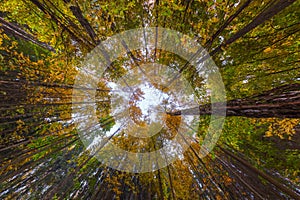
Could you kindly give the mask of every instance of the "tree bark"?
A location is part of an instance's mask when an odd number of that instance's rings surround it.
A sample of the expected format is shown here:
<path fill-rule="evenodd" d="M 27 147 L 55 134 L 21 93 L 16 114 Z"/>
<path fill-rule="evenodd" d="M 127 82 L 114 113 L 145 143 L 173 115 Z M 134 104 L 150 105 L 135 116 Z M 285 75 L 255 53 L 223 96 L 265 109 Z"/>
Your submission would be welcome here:
<path fill-rule="evenodd" d="M 174 115 L 208 115 L 221 113 L 222 110 L 226 109 L 226 116 L 242 116 L 254 118 L 265 118 L 269 117 L 290 118 L 300 118 L 300 84 L 296 83 L 275 88 L 258 95 L 242 99 L 237 99 L 228 101 L 226 106 L 221 102 L 213 104 L 213 105 L 216 110 L 212 111 L 212 104 L 203 105 L 199 105 L 198 107 L 172 112 L 168 112 L 167 114 Z"/>
<path fill-rule="evenodd" d="M 83 15 L 81 9 L 80 10 L 79 6 L 70 6 L 70 10 L 71 10 L 73 14 L 84 28 L 91 38 L 94 43 L 96 44 L 99 42 L 96 39 L 96 34 L 92 27 L 87 20 Z"/>
<path fill-rule="evenodd" d="M 53 47 L 34 38 L 34 36 L 33 36 L 22 29 L 16 25 L 5 20 L 4 18 L 0 17 L 0 24 L 3 24 L 0 26 L 7 34 L 12 35 L 16 37 L 33 43 L 45 49 L 50 51 L 55 52 L 55 50 Z"/>
<path fill-rule="evenodd" d="M 208 40 L 204 46 L 207 48 L 210 48 L 213 43 L 213 42 L 222 31 L 237 17 L 246 7 L 248 7 L 252 0 L 247 0 L 244 4 L 240 6 L 238 10 L 226 20 L 222 26 L 214 33 L 212 37 Z"/>
<path fill-rule="evenodd" d="M 223 152 L 243 165 L 248 169 L 252 171 L 256 174 L 260 176 L 266 180 L 277 188 L 283 192 L 287 194 L 291 197 L 295 199 L 299 199 L 300 196 L 294 191 L 282 184 L 275 179 L 269 175 L 259 170 L 253 166 L 245 160 L 237 156 L 233 153 L 230 151 L 223 148 L 219 147 Z"/>
<path fill-rule="evenodd" d="M 58 16 L 46 7 L 46 5 L 38 1 L 40 0 L 30 0 L 34 5 L 38 7 L 41 11 L 47 15 L 50 15 L 51 19 L 58 25 L 62 26 L 70 35 L 74 40 L 86 46 L 91 49 L 92 49 L 96 46 L 95 45 L 81 36 L 81 35 L 74 31 L 70 29 L 71 26 L 74 30 L 78 30 L 78 28 L 72 21 L 68 21 L 69 24 L 66 25 Z"/>
<path fill-rule="evenodd" d="M 258 16 L 254 18 L 252 22 L 251 22 L 227 40 L 222 44 L 220 45 L 209 54 L 212 56 L 223 49 L 221 48 L 234 42 L 258 26 L 263 23 L 267 20 L 274 16 L 281 11 L 296 1 L 297 0 L 279 0 L 277 1 L 275 0 L 269 8 L 261 12 Z"/>

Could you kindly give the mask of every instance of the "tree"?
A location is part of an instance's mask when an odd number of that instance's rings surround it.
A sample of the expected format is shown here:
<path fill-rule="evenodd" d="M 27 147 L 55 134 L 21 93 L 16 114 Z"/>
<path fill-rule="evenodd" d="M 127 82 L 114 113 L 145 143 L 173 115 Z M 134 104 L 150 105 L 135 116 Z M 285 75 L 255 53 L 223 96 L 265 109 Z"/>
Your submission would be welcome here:
<path fill-rule="evenodd" d="M 0 111 L 0 198 L 7 199 L 27 198 L 70 199 L 241 199 L 280 199 L 299 198 L 299 144 L 299 71 L 299 1 L 292 0 L 234 1 L 181 0 L 175 1 L 126 1 L 42 0 L 2 0 L 0 7 L 0 32 Z M 89 52 L 107 38 L 125 30 L 150 26 L 174 29 L 192 37 L 205 47 L 219 67 L 227 93 L 227 114 L 222 135 L 214 151 L 203 159 L 199 154 L 201 144 L 207 133 L 212 112 L 205 82 L 190 62 L 173 53 L 158 49 L 130 50 L 125 40 L 121 40 L 124 54 L 110 65 L 97 85 L 95 102 L 85 102 L 82 94 L 74 94 L 74 81 L 79 64 Z M 112 98 L 113 90 L 108 83 L 118 81 L 129 72 L 135 75 L 141 73 L 142 65 L 149 62 L 164 65 L 182 75 L 190 84 L 196 97 L 201 98 L 201 106 L 181 110 L 172 109 L 160 116 L 163 126 L 158 133 L 146 138 L 140 138 L 132 135 L 142 129 L 147 132 L 147 123 L 150 117 L 144 113 L 140 102 L 147 97 L 145 90 L 131 87 L 132 93 L 128 101 L 129 117 L 136 126 L 128 126 L 118 131 L 114 131 L 118 119 L 113 112 Z M 188 115 L 200 116 L 195 131 L 187 126 L 187 133 L 192 132 L 188 148 L 176 161 L 158 170 L 140 174 L 123 172 L 108 167 L 93 157 L 101 148 L 88 152 L 80 140 L 77 123 L 84 123 L 90 112 L 77 116 L 71 113 L 81 108 L 72 105 L 88 106 L 88 103 L 95 103 L 98 125 L 86 124 L 86 130 L 81 134 L 93 137 L 93 130 L 99 129 L 105 139 L 130 152 L 152 152 L 160 149 L 176 136 L 185 138 L 179 130 L 182 119 Z M 157 83 L 161 76 L 152 73 L 150 82 L 159 93 L 169 93 L 168 88 Z M 103 48 L 101 52 L 106 61 L 110 61 L 108 54 Z M 119 158 L 129 164 L 131 160 L 124 156 Z M 182 40 L 173 45 L 187 45 Z M 166 98 L 162 106 L 167 107 L 169 102 Z M 96 88 L 80 88 L 87 91 Z M 124 85 L 131 82 L 125 78 Z M 164 151 L 165 157 L 172 153 Z M 133 80 L 140 84 L 142 80 Z M 154 40 L 153 47 L 157 46 Z"/>
<path fill-rule="evenodd" d="M 288 118 L 299 118 L 299 112 L 298 112 L 300 104 L 299 99 L 300 98 L 299 94 L 300 84 L 292 84 L 290 85 L 286 85 L 264 92 L 264 93 L 243 99 L 237 99 L 226 102 L 226 116 L 241 116 L 257 118 L 269 117 Z M 174 112 L 169 114 L 176 115 L 207 115 L 212 114 L 211 105 L 201 105 L 197 108 L 193 108 Z M 222 110 L 222 106 L 218 107 L 218 103 L 214 103 L 217 108 L 216 114 L 220 108 Z"/>

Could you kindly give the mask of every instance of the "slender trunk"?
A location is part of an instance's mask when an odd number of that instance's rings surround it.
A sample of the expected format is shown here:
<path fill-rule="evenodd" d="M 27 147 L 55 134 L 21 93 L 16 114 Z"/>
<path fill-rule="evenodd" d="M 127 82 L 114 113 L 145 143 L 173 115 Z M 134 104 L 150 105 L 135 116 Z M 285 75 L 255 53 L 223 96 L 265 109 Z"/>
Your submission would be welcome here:
<path fill-rule="evenodd" d="M 12 35 L 16 37 L 24 40 L 27 41 L 31 42 L 45 49 L 50 51 L 55 52 L 54 48 L 47 44 L 37 40 L 34 36 L 28 33 L 16 25 L 5 20 L 4 18 L 0 17 L 0 21 L 1 27 L 6 33 Z"/>
<path fill-rule="evenodd" d="M 223 148 L 219 147 L 222 151 L 231 157 L 236 160 L 243 165 L 248 169 L 249 169 L 266 180 L 268 181 L 276 187 L 283 192 L 287 194 L 291 197 L 295 199 L 299 199 L 300 196 L 294 191 L 288 188 L 284 185 L 280 183 L 275 179 L 269 175 L 259 170 L 253 166 L 245 160 L 237 156 L 231 152 Z"/>
<path fill-rule="evenodd" d="M 206 43 L 205 46 L 206 48 L 210 48 L 213 42 L 222 31 L 237 17 L 246 7 L 248 7 L 252 0 L 247 0 L 243 5 L 239 7 L 239 9 L 224 22 L 224 23 L 213 35 Z"/>
<path fill-rule="evenodd" d="M 280 0 L 276 3 L 273 3 L 269 8 L 265 10 L 261 13 L 251 22 L 227 40 L 225 41 L 217 47 L 212 51 L 209 52 L 209 55 L 206 55 L 200 59 L 197 63 L 200 63 L 206 60 L 211 56 L 215 55 L 217 53 L 221 52 L 223 48 L 230 44 L 234 42 L 238 39 L 242 37 L 246 34 L 278 13 L 296 1 L 297 0 Z M 188 65 L 191 60 L 192 60 L 203 51 L 200 47 L 195 54 L 191 56 L 189 60 L 186 63 L 179 71 L 180 73 L 187 69 L 188 69 Z M 169 85 L 179 77 L 180 76 L 176 76 L 166 85 Z M 211 42 L 209 40 L 207 44 L 206 42 L 206 47 L 207 45 L 209 46 Z M 216 34 L 220 34 L 217 31 Z M 228 23 L 227 26 L 230 22 L 230 21 L 226 23 Z"/>
<path fill-rule="evenodd" d="M 267 20 L 271 18 L 290 5 L 296 1 L 297 0 L 280 0 L 275 3 L 274 3 L 267 9 L 261 13 L 255 18 L 254 18 L 252 22 L 251 22 L 227 40 L 222 44 L 215 49 L 210 53 L 211 56 L 218 52 L 222 51 L 222 47 L 230 44 L 234 42 L 258 26 L 263 23 Z"/>
<path fill-rule="evenodd" d="M 99 42 L 97 41 L 96 40 L 96 34 L 92 27 L 89 23 L 87 19 L 84 17 L 80 8 L 78 5 L 76 6 L 73 5 L 69 7 L 73 14 L 77 19 L 81 25 L 85 30 L 91 38 L 94 43 L 96 44 Z M 69 0 L 64 0 L 65 3 L 69 3 L 71 1 Z"/>
<path fill-rule="evenodd" d="M 66 23 L 70 23 L 67 25 L 65 24 L 62 19 L 61 19 L 54 13 L 46 7 L 46 4 L 43 4 L 37 0 L 30 0 L 34 5 L 38 7 L 41 11 L 47 15 L 50 15 L 51 19 L 58 25 L 62 26 L 70 35 L 73 39 L 82 44 L 86 46 L 91 49 L 94 48 L 95 45 L 90 42 L 74 31 L 75 30 L 78 30 L 78 28 L 73 22 L 69 21 Z M 71 29 L 72 27 L 74 30 Z"/>
<path fill-rule="evenodd" d="M 22 167 L 14 171 L 11 171 L 6 174 L 1 174 L 1 176 L 0 181 L 3 182 L 21 173 L 21 172 L 25 174 L 28 169 L 28 171 L 32 168 L 36 167 L 37 164 L 43 162 L 50 157 L 50 156 L 55 154 L 55 153 L 59 152 L 67 147 L 71 145 L 79 139 L 78 137 L 77 137 L 61 147 L 58 148 L 53 150 L 51 153 L 47 154 L 43 157 L 34 161 L 32 160 L 21 166 Z"/>

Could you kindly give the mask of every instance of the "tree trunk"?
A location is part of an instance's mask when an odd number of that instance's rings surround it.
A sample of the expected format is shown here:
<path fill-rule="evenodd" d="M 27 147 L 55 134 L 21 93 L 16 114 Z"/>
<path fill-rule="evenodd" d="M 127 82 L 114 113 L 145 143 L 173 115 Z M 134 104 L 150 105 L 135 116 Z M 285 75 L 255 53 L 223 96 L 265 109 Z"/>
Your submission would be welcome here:
<path fill-rule="evenodd" d="M 51 19 L 58 25 L 62 26 L 70 35 L 74 40 L 84 45 L 88 48 L 92 49 L 96 46 L 95 45 L 78 33 L 75 31 L 78 31 L 78 27 L 71 21 L 69 20 L 66 22 L 70 24 L 64 24 L 66 23 L 50 9 L 46 6 L 48 5 L 42 3 L 37 0 L 30 0 L 33 4 L 37 6 L 41 11 L 47 15 L 50 15 Z"/>
<path fill-rule="evenodd" d="M 247 0 L 247 1 L 242 4 L 244 5 L 241 5 L 237 11 L 227 19 L 224 23 L 212 36 L 206 43 L 204 46 L 207 48 L 210 48 L 213 43 L 213 42 L 222 31 L 237 17 L 245 8 L 249 6 L 249 4 L 253 1 L 251 0 Z"/>
<path fill-rule="evenodd" d="M 275 117 L 284 118 L 300 118 L 300 84 L 296 83 L 275 88 L 259 95 L 254 96 L 242 99 L 237 99 L 228 101 L 226 107 L 226 116 L 241 116 L 257 118 Z M 205 105 L 199 105 L 199 107 L 172 112 L 167 113 L 173 115 L 208 115 L 212 114 L 212 104 L 207 104 Z M 213 111 L 214 114 L 217 114 L 224 110 L 224 103 L 214 103 L 213 105 L 216 110 Z"/>
<path fill-rule="evenodd" d="M 254 173 L 254 174 L 258 175 L 272 184 L 278 189 L 287 194 L 291 197 L 295 199 L 299 199 L 299 195 L 294 191 L 282 184 L 275 179 L 271 176 L 258 169 L 245 160 L 239 157 L 230 151 L 223 148 L 219 147 L 224 153 L 240 163 L 241 164 L 247 169 L 248 169 Z"/>
<path fill-rule="evenodd" d="M 34 38 L 34 36 L 33 36 L 22 29 L 16 25 L 12 23 L 6 21 L 4 18 L 0 17 L 0 21 L 1 27 L 7 34 L 12 35 L 16 37 L 33 43 L 41 47 L 50 51 L 55 52 L 54 48 L 49 45 L 45 43 L 41 42 Z"/>
<path fill-rule="evenodd" d="M 94 43 L 96 44 L 99 42 L 96 39 L 96 34 L 94 30 L 86 18 L 84 17 L 82 12 L 79 6 L 71 6 L 69 7 L 73 14 L 77 19 L 81 25 L 85 30 L 91 38 Z M 65 3 L 69 3 L 71 1 L 69 0 L 65 0 Z"/>
<path fill-rule="evenodd" d="M 210 53 L 211 57 L 212 56 L 216 53 L 221 51 L 223 46 L 224 46 L 228 45 L 234 42 L 258 26 L 263 23 L 267 20 L 271 18 L 284 9 L 296 1 L 297 0 L 280 0 L 276 1 L 276 0 L 272 2 L 269 8 L 263 11 L 255 18 L 254 18 L 252 22 L 251 22 L 227 40 L 226 41 L 211 52 Z"/>

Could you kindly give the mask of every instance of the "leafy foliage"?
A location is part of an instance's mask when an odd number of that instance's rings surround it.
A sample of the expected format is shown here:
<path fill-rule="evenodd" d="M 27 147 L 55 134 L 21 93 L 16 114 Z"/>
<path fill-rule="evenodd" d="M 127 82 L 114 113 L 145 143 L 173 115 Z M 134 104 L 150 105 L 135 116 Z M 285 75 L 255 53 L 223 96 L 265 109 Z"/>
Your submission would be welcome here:
<path fill-rule="evenodd" d="M 300 1 L 285 1 L 293 4 L 283 8 L 278 13 L 271 10 L 285 2 L 266 0 L 259 1 L 207 0 L 163 0 L 155 1 L 127 0 L 111 1 L 95 0 L 91 1 L 79 0 L 2 0 L 0 6 L 0 153 L 0 199 L 42 199 L 100 199 L 238 199 L 247 198 L 286 199 L 299 197 L 299 168 L 300 164 L 299 151 L 299 118 L 265 118 L 254 112 L 254 118 L 239 116 L 227 117 L 223 129 L 223 133 L 215 150 L 205 158 L 199 158 L 200 145 L 207 134 L 211 115 L 199 115 L 199 125 L 191 145 L 179 160 L 157 171 L 139 174 L 120 172 L 103 165 L 86 150 L 80 140 L 72 112 L 72 100 L 74 80 L 83 58 L 102 41 L 115 34 L 135 28 L 155 26 L 177 30 L 194 38 L 212 55 L 215 62 L 220 69 L 227 93 L 227 99 L 233 102 L 245 102 L 254 107 L 264 103 L 267 113 L 274 113 L 272 98 L 262 100 L 256 96 L 266 92 L 271 96 L 275 96 L 273 89 L 283 85 L 299 84 L 299 41 Z M 111 114 L 111 103 L 110 88 L 106 86 L 105 81 L 117 80 L 129 71 L 122 66 L 129 66 L 130 70 L 137 70 L 136 66 L 149 61 L 169 66 L 171 69 L 179 71 L 186 61 L 178 56 L 162 50 L 148 52 L 148 57 L 143 56 L 143 52 L 134 51 L 112 63 L 105 72 L 105 80 L 99 80 L 96 96 L 96 114 L 102 131 L 109 132 L 117 122 Z M 122 148 L 134 152 L 156 151 L 177 134 L 181 117 L 164 114 L 162 120 L 166 125 L 159 134 L 146 139 L 129 136 L 123 131 L 111 140 Z M 197 74 L 197 69 L 188 65 L 187 69 L 182 71 L 183 76 L 190 82 L 197 97 L 203 97 L 203 104 L 207 105 L 209 98 L 202 96 L 206 91 L 203 78 Z M 141 120 L 142 111 L 137 102 L 143 98 L 143 91 L 137 90 L 129 101 L 130 116 L 138 125 L 145 126 L 145 120 Z M 277 99 L 281 106 L 294 101 L 294 107 L 288 109 L 299 108 L 299 88 L 293 91 L 293 96 L 284 95 Z M 258 25 L 243 34 L 241 30 L 254 21 Z M 152 83 L 158 91 L 168 92 L 159 85 Z M 269 12 L 277 14 L 269 18 L 263 13 Z M 178 41 L 178 45 L 189 46 L 183 41 Z M 259 21 L 256 16 L 264 16 Z"/>

